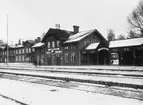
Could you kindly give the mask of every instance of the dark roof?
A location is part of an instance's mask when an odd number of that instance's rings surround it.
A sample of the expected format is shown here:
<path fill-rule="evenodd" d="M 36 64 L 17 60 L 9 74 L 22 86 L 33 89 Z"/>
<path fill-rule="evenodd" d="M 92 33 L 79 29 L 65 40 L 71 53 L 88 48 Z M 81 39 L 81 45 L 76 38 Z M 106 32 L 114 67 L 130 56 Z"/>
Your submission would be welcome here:
<path fill-rule="evenodd" d="M 34 44 L 35 42 L 35 40 L 27 40 L 29 43 Z"/>
<path fill-rule="evenodd" d="M 22 45 L 25 46 L 27 42 L 28 43 L 31 45 L 34 45 L 35 44 L 35 40 L 27 40 L 25 41 L 24 41 Z"/>
<path fill-rule="evenodd" d="M 67 40 L 70 35 L 72 32 L 64 30 L 58 29 L 56 29 L 50 28 L 43 38 L 42 37 L 42 41 L 43 43 L 46 39 L 47 38 L 51 36 L 53 36 L 59 40 Z"/>

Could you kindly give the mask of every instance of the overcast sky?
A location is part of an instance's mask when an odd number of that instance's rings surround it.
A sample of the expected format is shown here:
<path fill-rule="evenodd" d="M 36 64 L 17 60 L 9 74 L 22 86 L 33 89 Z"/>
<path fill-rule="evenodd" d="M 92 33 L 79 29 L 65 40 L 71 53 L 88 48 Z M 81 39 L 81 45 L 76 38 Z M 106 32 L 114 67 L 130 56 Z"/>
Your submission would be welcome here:
<path fill-rule="evenodd" d="M 80 31 L 82 31 L 92 29 L 96 29 L 100 31 L 105 38 L 107 35 L 107 29 L 113 29 L 117 35 L 123 33 L 121 34 L 126 34 L 129 28 L 129 25 L 127 21 L 127 17 L 132 11 L 136 6 L 138 4 L 139 0 L 0 0 L 0 39 L 6 40 L 7 33 L 6 28 L 6 14 L 8 14 L 8 22 L 9 28 L 8 26 L 9 43 L 13 42 L 14 44 L 19 39 L 21 38 L 25 40 L 35 38 L 42 35 L 43 32 L 47 32 L 49 28 L 55 28 L 55 24 L 59 24 L 61 25 L 61 29 L 72 30 L 73 30 L 73 25 L 77 25 L 80 26 Z"/>

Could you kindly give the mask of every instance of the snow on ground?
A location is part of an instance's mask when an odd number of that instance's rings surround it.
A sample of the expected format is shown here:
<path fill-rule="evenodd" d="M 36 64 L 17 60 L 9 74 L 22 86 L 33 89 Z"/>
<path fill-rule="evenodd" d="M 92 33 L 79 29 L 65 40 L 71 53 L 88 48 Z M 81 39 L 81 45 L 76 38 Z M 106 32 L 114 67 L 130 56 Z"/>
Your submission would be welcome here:
<path fill-rule="evenodd" d="M 1 96 L 0 97 L 0 105 L 21 105 L 17 103 L 8 99 L 4 98 Z"/>
<path fill-rule="evenodd" d="M 89 69 L 87 70 L 92 69 L 105 69 L 120 70 L 120 69 L 127 70 L 138 70 L 142 71 L 143 70 L 143 66 L 127 66 L 113 65 L 90 65 L 86 66 L 88 65 L 74 66 L 56 66 L 42 65 L 41 68 L 47 68 L 45 69 L 50 68 L 66 68 L 64 69 L 68 68 L 75 69 L 76 68 L 77 69 L 81 68 L 79 69 Z M 0 67 L 8 66 L 9 67 L 36 67 L 31 63 L 8 63 L 8 65 L 5 63 L 0 63 Z"/>
<path fill-rule="evenodd" d="M 141 101 L 133 99 L 124 98 L 113 96 L 105 95 L 96 93 L 92 93 L 88 92 L 70 89 L 68 89 L 57 87 L 43 85 L 30 83 L 5 79 L 0 79 L 0 94 L 2 94 L 4 95 L 12 98 L 30 105 L 143 105 L 143 101 Z M 11 104 L 6 104 L 9 105 L 13 105 Z M 1 102 L 0 104 L 1 105 Z"/>
<path fill-rule="evenodd" d="M 120 83 L 133 84 L 142 85 L 143 83 L 142 79 L 132 78 L 122 78 L 112 77 L 108 77 L 108 80 L 107 77 L 102 77 L 104 76 L 100 77 L 98 76 L 99 77 L 95 76 L 80 75 L 72 74 L 68 74 L 64 75 L 66 74 L 54 73 L 38 72 L 32 71 L 34 72 L 28 71 L 22 71 L 18 70 L 20 71 L 16 70 L 18 71 L 14 70 L 13 71 L 11 70 L 3 70 L 5 71 L 1 70 L 0 71 L 5 72 L 20 73 L 25 74 L 29 74 L 39 76 L 39 75 L 44 76 L 57 77 L 61 78 L 59 77 L 64 78 L 62 77 L 66 78 L 81 79 L 89 80 L 98 81 L 114 82 Z"/>

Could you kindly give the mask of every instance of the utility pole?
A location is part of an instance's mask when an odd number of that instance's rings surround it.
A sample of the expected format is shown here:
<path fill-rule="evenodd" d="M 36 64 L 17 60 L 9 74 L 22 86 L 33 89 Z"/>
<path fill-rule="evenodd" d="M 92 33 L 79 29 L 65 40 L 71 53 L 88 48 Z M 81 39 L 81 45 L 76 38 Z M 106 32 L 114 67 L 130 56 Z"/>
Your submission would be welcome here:
<path fill-rule="evenodd" d="M 8 65 L 9 60 L 9 56 L 8 47 L 8 14 L 6 15 L 7 21 L 7 57 L 6 62 Z"/>

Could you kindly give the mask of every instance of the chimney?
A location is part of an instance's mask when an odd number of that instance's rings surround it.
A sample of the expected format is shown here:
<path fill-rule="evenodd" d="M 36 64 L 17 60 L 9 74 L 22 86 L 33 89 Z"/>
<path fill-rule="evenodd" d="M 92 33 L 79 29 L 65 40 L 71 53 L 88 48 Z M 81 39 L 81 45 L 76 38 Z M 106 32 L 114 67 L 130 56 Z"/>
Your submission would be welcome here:
<path fill-rule="evenodd" d="M 41 42 L 41 37 L 37 37 L 37 41 L 40 42 Z"/>
<path fill-rule="evenodd" d="M 74 35 L 75 34 L 79 32 L 79 26 L 74 25 L 73 28 Z"/>

